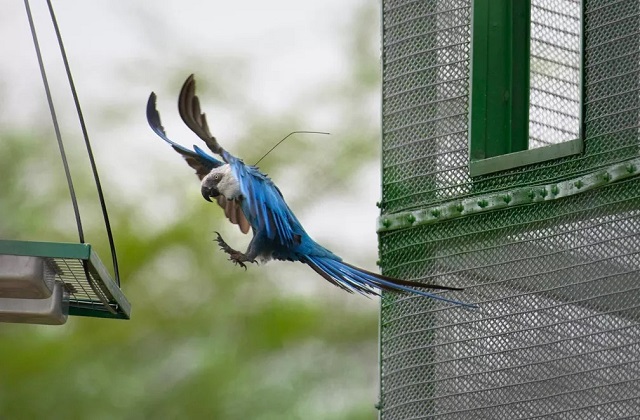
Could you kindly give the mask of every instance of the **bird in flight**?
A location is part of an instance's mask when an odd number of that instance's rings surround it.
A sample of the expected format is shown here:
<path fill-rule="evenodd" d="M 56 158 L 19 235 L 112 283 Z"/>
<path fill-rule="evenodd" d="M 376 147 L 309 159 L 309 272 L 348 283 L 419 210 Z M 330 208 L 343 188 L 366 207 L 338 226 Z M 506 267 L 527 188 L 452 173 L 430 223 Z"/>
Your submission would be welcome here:
<path fill-rule="evenodd" d="M 201 112 L 200 103 L 195 93 L 195 79 L 191 74 L 182 86 L 178 101 L 179 114 L 184 122 L 205 144 L 212 153 L 219 156 L 222 160 L 212 156 L 196 145 L 190 150 L 168 138 L 161 122 L 159 113 L 156 108 L 156 94 L 151 92 L 147 105 L 147 120 L 154 132 L 173 147 L 195 171 L 201 182 L 201 193 L 204 199 L 210 202 L 215 200 L 231 223 L 238 225 L 243 234 L 252 231 L 253 237 L 246 251 L 242 253 L 230 247 L 218 232 L 216 240 L 232 262 L 246 269 L 246 263 L 265 262 L 272 259 L 303 262 L 332 284 L 350 293 L 357 292 L 364 295 L 379 295 L 381 290 L 392 290 L 412 293 L 452 304 L 470 307 L 476 306 L 420 289 L 449 290 L 463 290 L 458 288 L 428 284 L 388 277 L 359 268 L 345 262 L 339 257 L 313 240 L 306 232 L 286 202 L 280 190 L 267 175 L 261 172 L 258 167 L 248 165 L 222 148 L 214 136 L 210 133 L 205 114 Z"/>

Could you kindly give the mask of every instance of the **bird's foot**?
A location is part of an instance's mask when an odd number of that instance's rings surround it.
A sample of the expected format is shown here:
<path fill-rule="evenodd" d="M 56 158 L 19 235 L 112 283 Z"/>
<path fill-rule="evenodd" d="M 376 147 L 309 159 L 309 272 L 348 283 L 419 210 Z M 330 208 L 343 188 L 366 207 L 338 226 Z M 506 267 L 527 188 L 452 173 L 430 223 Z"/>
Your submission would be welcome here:
<path fill-rule="evenodd" d="M 235 264 L 240 266 L 246 270 L 247 268 L 245 262 L 253 263 L 257 263 L 258 262 L 254 259 L 250 259 L 244 254 L 239 252 L 235 252 L 237 253 L 230 254 L 229 260 L 233 262 Z"/>
<path fill-rule="evenodd" d="M 245 254 L 230 247 L 224 240 L 218 232 L 214 232 L 218 235 L 217 236 L 216 240 L 223 251 L 229 255 L 229 260 L 235 264 L 245 269 L 247 269 L 245 262 L 254 263 L 258 262 L 254 259 L 250 258 Z"/>

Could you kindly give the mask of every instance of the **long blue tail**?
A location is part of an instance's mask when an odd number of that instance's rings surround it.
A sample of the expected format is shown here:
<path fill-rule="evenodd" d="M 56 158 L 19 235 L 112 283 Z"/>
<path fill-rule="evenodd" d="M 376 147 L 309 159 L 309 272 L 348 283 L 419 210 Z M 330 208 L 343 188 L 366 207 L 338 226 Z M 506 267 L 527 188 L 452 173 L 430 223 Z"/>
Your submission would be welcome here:
<path fill-rule="evenodd" d="M 416 294 L 440 301 L 471 308 L 477 308 L 477 305 L 469 304 L 456 300 L 447 298 L 437 294 L 430 293 L 420 290 L 416 290 L 416 288 L 425 288 L 441 290 L 461 290 L 463 289 L 436 285 L 430 285 L 404 280 L 389 277 L 367 271 L 330 257 L 308 256 L 303 261 L 329 282 L 351 293 L 356 292 L 366 295 L 380 295 L 380 289 L 402 291 Z"/>

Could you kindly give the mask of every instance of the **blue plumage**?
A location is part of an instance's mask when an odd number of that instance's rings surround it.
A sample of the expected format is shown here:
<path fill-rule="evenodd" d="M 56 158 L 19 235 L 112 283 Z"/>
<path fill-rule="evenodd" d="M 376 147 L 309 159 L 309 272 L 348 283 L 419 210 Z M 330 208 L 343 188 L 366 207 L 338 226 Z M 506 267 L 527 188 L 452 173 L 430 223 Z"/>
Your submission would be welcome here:
<path fill-rule="evenodd" d="M 147 105 L 147 119 L 153 131 L 180 153 L 201 179 L 201 190 L 205 199 L 215 198 L 231 222 L 237 224 L 245 234 L 251 227 L 254 236 L 246 252 L 242 253 L 229 247 L 219 234 L 217 239 L 222 249 L 229 254 L 232 261 L 246 268 L 245 262 L 256 262 L 257 257 L 264 260 L 274 259 L 304 262 L 329 282 L 351 293 L 356 292 L 366 295 L 379 295 L 379 289 L 409 292 L 445 302 L 468 307 L 476 306 L 417 289 L 422 288 L 448 290 L 462 290 L 456 288 L 427 284 L 392 278 L 360 269 L 342 261 L 340 257 L 318 244 L 308 235 L 285 201 L 281 192 L 268 176 L 254 166 L 247 165 L 221 147 L 209 131 L 205 116 L 200 110 L 199 100 L 195 94 L 195 82 L 192 75 L 187 79 L 181 91 L 178 105 L 182 119 L 206 144 L 211 151 L 221 157 L 222 161 L 213 157 L 197 146 L 191 151 L 167 138 L 155 106 L 156 98 L 152 92 Z"/>

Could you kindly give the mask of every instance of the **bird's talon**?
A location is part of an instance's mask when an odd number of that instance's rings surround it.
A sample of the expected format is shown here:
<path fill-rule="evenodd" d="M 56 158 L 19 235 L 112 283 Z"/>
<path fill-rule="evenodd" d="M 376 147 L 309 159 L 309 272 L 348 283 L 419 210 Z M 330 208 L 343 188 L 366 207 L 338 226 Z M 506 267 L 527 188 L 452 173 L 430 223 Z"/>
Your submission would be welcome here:
<path fill-rule="evenodd" d="M 243 262 L 248 261 L 244 255 L 240 253 L 232 253 L 234 254 L 230 254 L 230 256 L 229 260 L 233 262 L 235 264 L 245 269 L 246 272 L 247 268 L 247 265 Z"/>
<path fill-rule="evenodd" d="M 240 252 L 235 250 L 228 245 L 221 236 L 219 232 L 215 232 L 217 236 L 215 239 L 218 243 L 221 249 L 222 250 L 229 255 L 229 260 L 233 262 L 234 264 L 239 266 L 247 270 L 247 266 L 246 266 L 245 262 L 250 262 L 255 263 L 256 261 L 255 259 L 249 260 L 246 255 Z"/>

